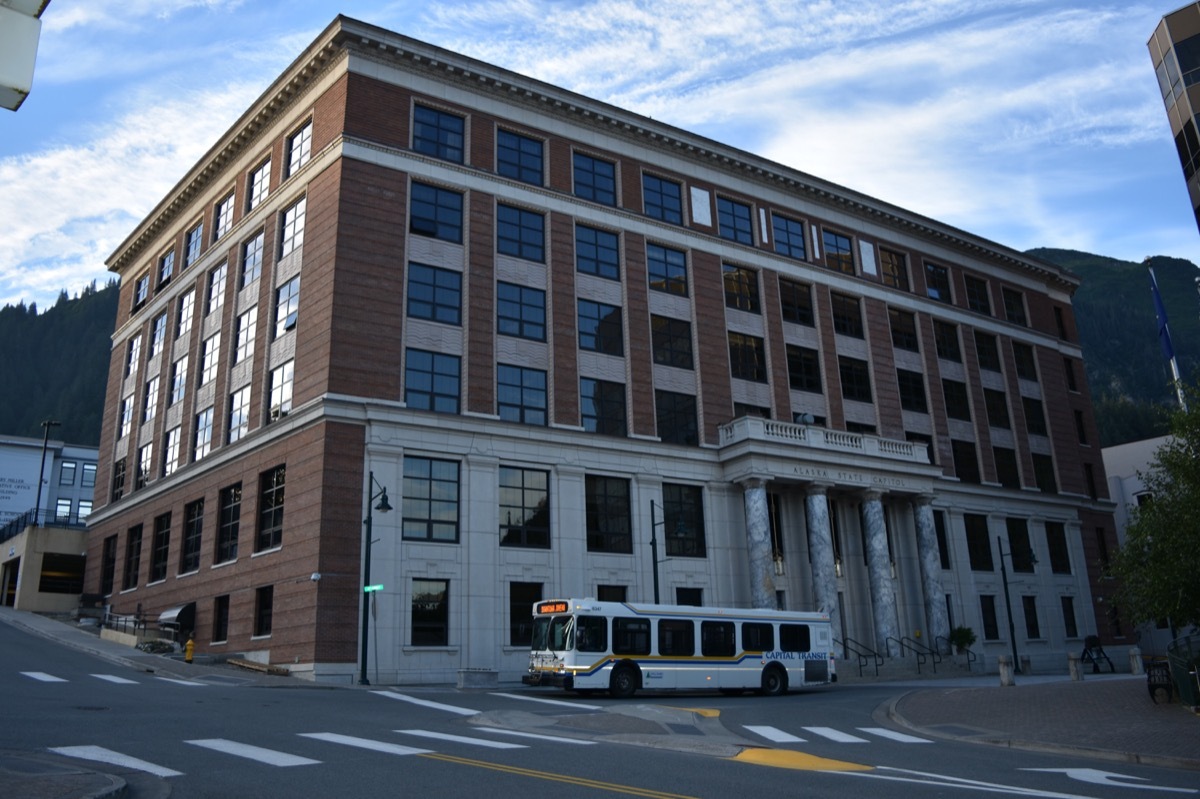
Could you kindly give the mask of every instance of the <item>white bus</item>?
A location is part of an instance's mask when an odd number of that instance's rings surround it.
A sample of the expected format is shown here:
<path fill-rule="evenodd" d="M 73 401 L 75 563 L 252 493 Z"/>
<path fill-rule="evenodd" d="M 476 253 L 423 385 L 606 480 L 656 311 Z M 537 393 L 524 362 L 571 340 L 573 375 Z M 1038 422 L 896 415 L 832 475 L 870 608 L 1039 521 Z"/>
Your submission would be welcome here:
<path fill-rule="evenodd" d="M 579 692 L 606 690 L 614 697 L 630 697 L 638 690 L 691 690 L 714 689 L 734 695 L 751 689 L 775 697 L 793 688 L 836 681 L 831 623 L 828 614 L 610 602 L 588 598 L 547 600 L 536 603 L 529 669 L 522 682 L 533 686 L 551 685 Z"/>

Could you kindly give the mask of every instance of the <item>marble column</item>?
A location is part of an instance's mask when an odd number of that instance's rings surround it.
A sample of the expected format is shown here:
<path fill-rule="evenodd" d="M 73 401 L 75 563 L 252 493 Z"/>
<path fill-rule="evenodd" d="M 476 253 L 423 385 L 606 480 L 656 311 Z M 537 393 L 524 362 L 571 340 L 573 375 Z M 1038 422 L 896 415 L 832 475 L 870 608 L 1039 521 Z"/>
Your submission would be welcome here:
<path fill-rule="evenodd" d="M 936 650 L 939 646 L 939 639 L 949 639 L 949 619 L 941 577 L 941 561 L 930 495 L 920 495 L 912 500 L 926 618 L 928 645 Z"/>
<path fill-rule="evenodd" d="M 773 557 L 765 480 L 754 478 L 742 483 L 744 498 L 751 597 L 751 607 L 759 609 L 775 609 L 776 603 L 773 576 Z"/>
<path fill-rule="evenodd" d="M 899 657 L 899 639 L 894 588 L 881 493 L 875 490 L 867 490 L 863 495 L 861 514 L 865 535 L 867 562 L 877 651 L 885 653 L 890 657 Z"/>
<path fill-rule="evenodd" d="M 814 483 L 807 486 L 806 503 L 806 522 L 815 599 L 818 611 L 828 614 L 831 621 L 834 638 L 840 641 L 843 633 L 837 587 L 837 577 L 827 494 L 827 485 Z"/>

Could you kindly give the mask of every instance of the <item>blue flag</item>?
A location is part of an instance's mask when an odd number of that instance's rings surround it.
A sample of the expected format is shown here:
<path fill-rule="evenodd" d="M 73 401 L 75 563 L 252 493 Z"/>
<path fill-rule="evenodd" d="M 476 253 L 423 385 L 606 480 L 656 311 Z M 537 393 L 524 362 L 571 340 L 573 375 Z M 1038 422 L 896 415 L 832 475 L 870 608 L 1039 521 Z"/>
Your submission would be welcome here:
<path fill-rule="evenodd" d="M 1168 327 L 1167 315 L 1161 297 L 1154 272 L 1152 268 L 1149 270 L 1150 276 L 1152 293 L 1157 321 L 1159 341 L 1164 355 L 1168 361 L 1172 361 L 1175 355 Z"/>

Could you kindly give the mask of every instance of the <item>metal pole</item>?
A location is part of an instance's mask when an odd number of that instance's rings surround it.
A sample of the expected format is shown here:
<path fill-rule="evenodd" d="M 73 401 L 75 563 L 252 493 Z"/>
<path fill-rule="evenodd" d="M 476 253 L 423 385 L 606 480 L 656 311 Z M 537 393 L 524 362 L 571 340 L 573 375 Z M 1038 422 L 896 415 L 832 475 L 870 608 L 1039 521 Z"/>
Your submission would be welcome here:
<path fill-rule="evenodd" d="M 655 505 L 652 499 L 651 503 L 652 525 L 652 532 L 650 544 L 652 556 L 653 572 L 653 582 L 654 600 L 655 604 L 660 604 L 660 598 L 657 546 L 656 531 L 658 523 L 656 519 Z"/>
<path fill-rule="evenodd" d="M 368 487 L 368 514 L 364 522 L 365 531 L 364 546 L 364 560 L 362 585 L 363 589 L 362 602 L 360 674 L 359 685 L 370 685 L 367 675 L 369 623 L 369 608 L 372 597 L 370 593 L 365 590 L 370 583 L 371 545 L 372 539 L 373 499 L 374 483 L 373 472 L 370 472 Z"/>
<path fill-rule="evenodd" d="M 60 422 L 52 420 L 44 420 L 41 424 L 44 429 L 44 435 L 41 453 L 41 464 L 38 477 L 38 485 L 36 495 L 35 507 L 34 526 L 40 526 L 40 507 L 42 495 L 42 487 L 44 480 L 44 474 L 45 462 L 48 440 L 51 427 L 60 425 Z"/>
<path fill-rule="evenodd" d="M 1000 536 L 997 536 L 998 550 L 1000 555 L 1002 579 L 1004 591 L 1013 660 L 1013 671 L 1015 675 L 1021 673 L 1017 651 L 1013 615 L 1011 607 L 1009 588 L 1004 560 L 1005 554 L 1002 548 Z"/>

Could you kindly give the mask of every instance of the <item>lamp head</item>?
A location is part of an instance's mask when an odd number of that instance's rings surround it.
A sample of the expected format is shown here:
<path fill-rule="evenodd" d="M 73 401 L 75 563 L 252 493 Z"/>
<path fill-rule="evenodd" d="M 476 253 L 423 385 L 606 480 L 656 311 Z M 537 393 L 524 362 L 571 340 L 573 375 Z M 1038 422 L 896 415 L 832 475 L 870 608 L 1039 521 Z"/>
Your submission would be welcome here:
<path fill-rule="evenodd" d="M 386 489 L 383 489 L 379 501 L 375 506 L 375 510 L 385 513 L 391 511 L 392 507 L 388 500 Z"/>

